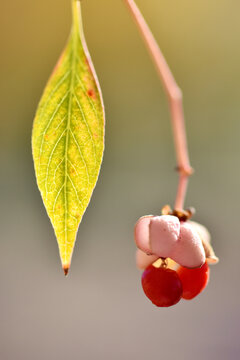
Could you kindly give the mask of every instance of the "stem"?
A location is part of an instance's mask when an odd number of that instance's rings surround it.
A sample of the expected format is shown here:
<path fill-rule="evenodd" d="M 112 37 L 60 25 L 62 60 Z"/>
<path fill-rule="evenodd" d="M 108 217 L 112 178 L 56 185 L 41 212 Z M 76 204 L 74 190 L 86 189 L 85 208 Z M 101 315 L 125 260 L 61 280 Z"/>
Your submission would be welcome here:
<path fill-rule="evenodd" d="M 189 175 L 192 175 L 193 171 L 189 159 L 186 135 L 182 99 L 182 94 L 181 90 L 178 86 L 164 57 L 153 35 L 141 13 L 134 1 L 135 0 L 124 0 L 128 7 L 138 27 L 149 52 L 156 67 L 159 76 L 163 83 L 166 93 L 168 97 L 174 138 L 177 161 L 178 164 L 177 169 L 179 173 L 179 181 L 175 205 L 175 209 L 183 209 L 187 188 Z"/>

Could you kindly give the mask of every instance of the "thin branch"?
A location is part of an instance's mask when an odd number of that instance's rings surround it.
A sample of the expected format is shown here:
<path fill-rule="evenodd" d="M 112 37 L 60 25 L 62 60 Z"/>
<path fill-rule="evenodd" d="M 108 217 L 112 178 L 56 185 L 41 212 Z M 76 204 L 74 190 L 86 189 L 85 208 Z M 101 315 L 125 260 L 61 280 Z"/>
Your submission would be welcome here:
<path fill-rule="evenodd" d="M 175 209 L 183 209 L 184 203 L 188 182 L 188 178 L 193 172 L 189 159 L 186 135 L 182 99 L 182 93 L 176 82 L 166 61 L 153 35 L 141 13 L 134 1 L 135 0 L 124 0 L 128 7 L 138 27 L 149 52 L 156 67 L 158 73 L 162 81 L 168 97 L 171 115 L 173 132 L 178 166 L 177 169 L 179 173 L 179 182 L 175 205 Z"/>

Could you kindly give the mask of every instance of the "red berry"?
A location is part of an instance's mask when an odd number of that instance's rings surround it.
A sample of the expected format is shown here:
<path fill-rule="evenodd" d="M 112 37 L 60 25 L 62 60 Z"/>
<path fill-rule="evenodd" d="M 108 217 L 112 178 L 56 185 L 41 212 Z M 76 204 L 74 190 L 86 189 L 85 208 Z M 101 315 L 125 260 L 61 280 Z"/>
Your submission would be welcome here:
<path fill-rule="evenodd" d="M 201 268 L 191 269 L 180 266 L 177 272 L 182 283 L 183 292 L 182 297 L 187 300 L 189 300 L 193 298 L 199 294 L 206 286 L 208 282 L 209 278 L 209 267 L 206 261 L 205 263 Z"/>
<path fill-rule="evenodd" d="M 173 270 L 161 267 L 157 268 L 151 265 L 142 273 L 142 286 L 145 294 L 152 302 L 154 304 L 159 307 L 168 307 L 173 305 L 179 302 L 181 298 L 182 294 L 182 285 L 177 273 Z"/>

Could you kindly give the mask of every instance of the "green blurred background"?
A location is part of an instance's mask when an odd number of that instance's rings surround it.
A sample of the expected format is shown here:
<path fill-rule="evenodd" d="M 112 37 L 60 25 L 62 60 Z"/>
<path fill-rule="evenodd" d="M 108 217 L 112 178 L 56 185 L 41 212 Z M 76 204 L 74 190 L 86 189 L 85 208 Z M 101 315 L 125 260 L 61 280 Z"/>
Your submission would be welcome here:
<path fill-rule="evenodd" d="M 102 88 L 106 107 L 106 149 L 101 174 L 90 205 L 80 227 L 69 278 L 65 279 L 61 269 L 55 237 L 36 186 L 31 155 L 31 130 L 33 118 L 41 93 L 67 39 L 71 20 L 70 0 L 15 0 L 0 2 L 1 81 L 0 86 L 0 162 L 1 216 L 0 267 L 1 291 L 0 360 L 7 360 L 77 359 L 89 360 L 102 359 L 107 360 L 160 358 L 185 360 L 216 359 L 236 359 L 240 358 L 239 261 L 239 189 L 240 177 L 239 164 L 240 100 L 239 91 L 240 69 L 239 22 L 240 2 L 236 0 L 191 1 L 187 0 L 138 0 L 137 2 L 149 23 L 184 93 L 184 103 L 191 161 L 196 171 L 190 182 L 186 205 L 197 208 L 196 220 L 206 225 L 211 232 L 216 253 L 221 259 L 219 265 L 211 268 L 211 281 L 205 292 L 191 302 L 183 301 L 170 309 L 157 309 L 144 297 L 140 283 L 141 273 L 135 269 L 135 247 L 133 239 L 133 226 L 139 216 L 151 213 L 158 214 L 163 205 L 174 202 L 178 176 L 173 170 L 176 164 L 166 98 L 153 66 L 136 29 L 122 1 L 104 0 L 83 0 L 84 29 L 88 44 Z"/>

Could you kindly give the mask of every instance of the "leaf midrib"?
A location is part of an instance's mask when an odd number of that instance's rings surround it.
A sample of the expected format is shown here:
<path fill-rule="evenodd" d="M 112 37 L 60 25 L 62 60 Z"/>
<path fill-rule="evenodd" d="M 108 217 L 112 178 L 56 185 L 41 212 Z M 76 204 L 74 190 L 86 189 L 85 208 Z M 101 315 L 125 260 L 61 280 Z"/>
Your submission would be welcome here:
<path fill-rule="evenodd" d="M 72 47 L 72 51 L 71 60 L 72 64 L 71 67 L 70 88 L 69 93 L 68 110 L 67 123 L 66 132 L 65 153 L 65 171 L 64 192 L 64 196 L 65 218 L 65 226 L 64 230 L 65 234 L 65 251 L 67 251 L 67 247 L 66 247 L 68 231 L 67 227 L 68 209 L 67 185 L 68 179 L 68 152 L 69 136 L 71 129 L 71 119 L 72 103 L 74 84 L 75 75 L 76 71 L 76 55 L 77 35 L 76 33 L 73 29 L 72 36 L 73 42 Z M 65 252 L 65 258 L 67 254 Z"/>

